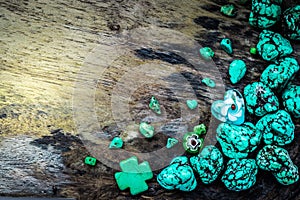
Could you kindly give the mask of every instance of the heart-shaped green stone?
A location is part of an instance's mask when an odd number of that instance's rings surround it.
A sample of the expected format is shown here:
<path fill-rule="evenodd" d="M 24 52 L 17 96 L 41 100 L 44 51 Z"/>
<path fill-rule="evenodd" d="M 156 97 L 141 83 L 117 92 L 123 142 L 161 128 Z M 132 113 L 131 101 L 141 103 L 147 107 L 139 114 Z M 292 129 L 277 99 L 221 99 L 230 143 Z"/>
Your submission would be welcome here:
<path fill-rule="evenodd" d="M 186 103 L 189 109 L 193 110 L 194 109 L 198 106 L 198 102 L 195 100 L 187 100 Z"/>

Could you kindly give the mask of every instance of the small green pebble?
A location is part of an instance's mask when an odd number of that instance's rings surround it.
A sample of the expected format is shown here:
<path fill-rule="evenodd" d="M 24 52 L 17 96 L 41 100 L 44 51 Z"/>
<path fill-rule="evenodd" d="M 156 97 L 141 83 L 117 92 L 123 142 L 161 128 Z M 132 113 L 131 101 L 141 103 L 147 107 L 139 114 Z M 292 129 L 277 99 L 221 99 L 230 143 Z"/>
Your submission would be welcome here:
<path fill-rule="evenodd" d="M 123 140 L 119 137 L 115 137 L 111 142 L 109 146 L 109 148 L 122 148 L 123 144 Z"/>
<path fill-rule="evenodd" d="M 214 54 L 213 50 L 209 47 L 204 47 L 199 50 L 201 55 L 204 59 L 209 60 L 214 56 Z"/>
<path fill-rule="evenodd" d="M 157 114 L 159 114 L 160 116 L 161 112 L 160 105 L 156 98 L 153 96 L 152 97 L 149 104 L 149 108 Z"/>
<path fill-rule="evenodd" d="M 178 143 L 178 140 L 174 138 L 168 138 L 166 148 L 168 148 L 168 149 L 173 147 L 174 146 Z"/>
<path fill-rule="evenodd" d="M 189 109 L 193 110 L 194 109 L 198 106 L 198 102 L 195 100 L 187 100 L 186 103 Z"/>
<path fill-rule="evenodd" d="M 145 122 L 141 122 L 139 128 L 140 133 L 146 137 L 146 138 L 150 138 L 153 137 L 154 133 L 154 127 Z"/>
<path fill-rule="evenodd" d="M 208 87 L 214 88 L 216 84 L 215 83 L 214 81 L 209 78 L 204 78 L 203 80 L 202 78 L 202 83 L 206 84 Z"/>
<path fill-rule="evenodd" d="M 89 156 L 88 155 L 85 159 L 85 164 L 93 166 L 97 165 L 96 164 L 96 158 Z"/>
<path fill-rule="evenodd" d="M 246 72 L 247 69 L 246 66 L 245 62 L 242 60 L 235 60 L 230 64 L 229 69 L 230 81 L 234 84 L 238 83 L 244 76 Z"/>
<path fill-rule="evenodd" d="M 231 40 L 227 38 L 224 38 L 224 40 L 223 38 L 220 44 L 220 45 L 225 52 L 229 54 L 232 54 L 233 53 Z"/>
<path fill-rule="evenodd" d="M 198 134 L 199 135 L 205 134 L 206 132 L 206 126 L 203 124 L 202 124 L 195 126 L 193 129 L 194 133 Z"/>
<path fill-rule="evenodd" d="M 232 4 L 227 4 L 229 5 L 225 5 L 221 7 L 220 12 L 225 15 L 231 17 L 235 17 L 237 13 L 237 11 L 234 5 Z"/>
<path fill-rule="evenodd" d="M 255 47 L 251 47 L 250 49 L 250 53 L 253 55 L 255 55 L 257 53 L 257 49 Z"/>

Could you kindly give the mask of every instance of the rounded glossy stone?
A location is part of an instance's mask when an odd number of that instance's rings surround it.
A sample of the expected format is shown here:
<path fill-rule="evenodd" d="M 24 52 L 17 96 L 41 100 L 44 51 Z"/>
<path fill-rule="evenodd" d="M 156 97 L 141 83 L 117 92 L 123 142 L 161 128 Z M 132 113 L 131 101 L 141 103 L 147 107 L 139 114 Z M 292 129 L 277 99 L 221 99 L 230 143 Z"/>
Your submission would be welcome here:
<path fill-rule="evenodd" d="M 195 189 L 197 185 L 197 184 L 193 170 L 188 163 L 188 158 L 184 156 L 180 156 L 173 159 L 169 166 L 164 169 L 158 174 L 157 179 L 158 183 L 164 188 L 170 190 L 178 189 L 182 191 L 191 191 Z"/>
<path fill-rule="evenodd" d="M 283 37 L 278 33 L 273 32 L 268 30 L 264 30 L 260 33 L 259 40 L 259 41 L 257 45 L 257 50 L 259 54 L 264 60 L 269 61 L 274 61 L 279 58 L 282 57 L 290 55 L 293 51 L 292 47 L 289 41 Z"/>
<path fill-rule="evenodd" d="M 214 54 L 213 50 L 209 47 L 204 47 L 199 50 L 201 55 L 204 59 L 209 60 L 214 56 Z"/>
<path fill-rule="evenodd" d="M 280 6 L 282 2 L 282 0 L 252 0 L 252 6 L 249 18 L 249 21 L 250 25 L 260 28 L 267 28 L 272 26 L 278 21 L 279 21 L 281 13 L 281 8 Z"/>
<path fill-rule="evenodd" d="M 203 80 L 202 78 L 202 83 L 203 83 L 209 87 L 214 88 L 216 84 L 215 83 L 214 81 L 209 78 L 204 78 Z"/>
<path fill-rule="evenodd" d="M 220 44 L 221 47 L 226 53 L 231 54 L 233 53 L 231 40 L 229 38 L 226 38 L 222 39 L 222 40 Z"/>
<path fill-rule="evenodd" d="M 274 145 L 266 145 L 264 148 L 259 151 L 256 158 L 256 162 L 257 164 L 261 169 L 273 172 L 277 172 L 283 167 L 289 166 L 289 165 L 293 164 L 292 160 L 291 160 L 287 150 L 284 149 L 280 147 L 278 147 Z"/>
<path fill-rule="evenodd" d="M 295 165 L 293 164 L 285 167 L 283 167 L 279 170 L 281 171 L 275 172 L 273 174 L 276 178 L 278 182 L 284 185 L 290 185 L 296 183 L 299 179 L 299 174 L 298 167 Z"/>
<path fill-rule="evenodd" d="M 122 148 L 123 144 L 123 140 L 119 137 L 114 137 L 109 146 L 109 148 Z"/>
<path fill-rule="evenodd" d="M 300 86 L 293 85 L 289 85 L 283 92 L 282 96 L 283 102 L 283 104 L 285 108 L 285 110 L 292 114 L 295 118 L 300 118 Z"/>
<path fill-rule="evenodd" d="M 294 138 L 294 131 L 295 127 L 292 120 L 290 116 L 287 112 L 283 110 L 280 110 L 273 114 L 269 114 L 263 117 L 258 121 L 256 125 L 257 133 L 261 133 L 263 136 L 264 142 L 267 144 L 273 144 L 281 146 L 291 143 Z"/>
<path fill-rule="evenodd" d="M 153 96 L 152 96 L 149 104 L 149 108 L 154 112 L 155 112 L 155 113 L 160 115 L 161 113 L 160 105 L 156 98 Z"/>
<path fill-rule="evenodd" d="M 186 133 L 183 138 L 183 146 L 186 151 L 190 153 L 198 153 L 200 148 L 201 148 L 203 143 L 203 139 L 199 137 L 199 135 L 193 132 L 188 132 L 190 133 Z"/>
<path fill-rule="evenodd" d="M 260 81 L 270 88 L 274 90 L 281 91 L 285 88 L 288 83 L 292 80 L 299 69 L 299 64 L 298 66 L 297 60 L 291 57 L 286 57 L 280 59 L 273 64 L 269 65 L 263 72 L 261 76 Z"/>
<path fill-rule="evenodd" d="M 153 137 L 154 133 L 154 127 L 149 124 L 145 122 L 141 122 L 139 128 L 140 133 L 146 137 L 146 138 L 150 138 Z"/>
<path fill-rule="evenodd" d="M 230 81 L 234 84 L 238 83 L 244 76 L 246 72 L 247 69 L 246 66 L 245 62 L 242 60 L 234 60 L 234 62 L 233 60 L 229 66 L 229 71 Z"/>
<path fill-rule="evenodd" d="M 193 109 L 197 108 L 198 104 L 199 103 L 195 100 L 187 100 L 186 103 L 189 109 L 193 110 Z"/>
<path fill-rule="evenodd" d="M 201 125 L 194 126 L 193 131 L 195 133 L 199 135 L 205 134 L 206 132 L 206 126 L 203 124 L 199 124 Z"/>
<path fill-rule="evenodd" d="M 230 159 L 227 164 L 227 168 L 221 180 L 229 190 L 238 191 L 240 191 L 248 189 L 254 185 L 256 181 L 256 177 L 258 170 L 257 166 L 254 159 Z"/>
<path fill-rule="evenodd" d="M 300 40 L 300 5 L 296 5 L 296 6 L 289 8 L 283 12 L 283 18 L 284 32 L 288 38 L 295 40 Z"/>
<path fill-rule="evenodd" d="M 168 138 L 166 148 L 168 148 L 168 149 L 173 147 L 174 146 L 178 143 L 178 140 L 175 138 Z"/>
<path fill-rule="evenodd" d="M 227 123 L 239 125 L 244 123 L 245 115 L 245 105 L 243 97 L 237 90 L 227 90 L 224 96 L 224 100 L 220 100 L 214 101 L 211 107 L 211 111 L 214 117 L 223 122 L 227 122 Z"/>
<path fill-rule="evenodd" d="M 250 54 L 255 55 L 256 55 L 257 51 L 258 50 L 254 47 L 251 47 L 250 50 Z"/>
<path fill-rule="evenodd" d="M 246 158 L 250 152 L 254 151 L 256 149 L 260 142 L 262 136 L 260 132 L 256 132 L 256 128 L 253 124 L 249 122 L 245 122 L 244 124 L 239 126 L 231 124 L 223 123 L 221 123 L 218 127 L 216 131 L 217 133 L 216 137 L 222 148 L 223 153 L 228 157 L 231 158 Z"/>
<path fill-rule="evenodd" d="M 194 170 L 198 173 L 200 178 L 203 183 L 208 184 L 209 184 L 216 180 L 220 173 L 223 168 L 223 157 L 220 151 L 215 146 L 211 145 L 204 147 L 200 154 L 196 156 L 190 158 L 190 162 Z"/>
<path fill-rule="evenodd" d="M 223 6 L 222 6 L 220 10 L 221 13 L 227 16 L 231 17 L 235 17 L 237 13 L 237 11 L 234 5 L 232 4 L 228 4 Z"/>
<path fill-rule="evenodd" d="M 260 82 L 253 82 L 255 83 L 248 84 L 244 89 L 244 95 L 246 103 L 247 110 L 248 110 L 250 114 L 254 114 L 257 116 L 262 116 L 268 113 L 276 111 L 279 109 L 279 103 L 278 99 L 275 95 L 271 89 L 264 84 Z"/>

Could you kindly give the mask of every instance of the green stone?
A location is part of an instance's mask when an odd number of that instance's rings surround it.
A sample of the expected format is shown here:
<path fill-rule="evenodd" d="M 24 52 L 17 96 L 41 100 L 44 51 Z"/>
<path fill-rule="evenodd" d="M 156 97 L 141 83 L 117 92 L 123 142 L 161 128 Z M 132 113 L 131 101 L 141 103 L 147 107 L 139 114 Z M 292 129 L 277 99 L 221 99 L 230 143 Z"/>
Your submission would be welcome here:
<path fill-rule="evenodd" d="M 209 47 L 204 47 L 199 50 L 202 57 L 206 60 L 211 60 L 214 55 L 214 54 L 213 50 Z"/>
<path fill-rule="evenodd" d="M 173 147 L 174 146 L 178 143 L 178 140 L 174 138 L 168 138 L 166 148 L 168 148 L 168 149 Z"/>
<path fill-rule="evenodd" d="M 193 131 L 195 133 L 199 135 L 205 134 L 206 132 L 206 126 L 203 124 L 199 124 L 201 125 L 194 126 Z"/>
<path fill-rule="evenodd" d="M 255 55 L 257 54 L 257 49 L 255 47 L 251 47 L 250 50 L 250 54 Z"/>
<path fill-rule="evenodd" d="M 244 76 L 246 72 L 247 69 L 246 66 L 245 62 L 242 60 L 236 60 L 232 61 L 229 67 L 229 71 L 230 81 L 234 84 L 235 84 L 241 80 Z"/>
<path fill-rule="evenodd" d="M 222 148 L 223 153 L 228 157 L 231 158 L 245 158 L 249 155 L 248 154 L 254 151 L 260 143 L 262 135 L 261 132 L 256 132 L 256 128 L 253 124 L 249 122 L 245 122 L 244 124 L 239 126 L 231 124 L 225 123 L 221 123 L 218 127 L 216 131 L 217 132 L 216 137 Z"/>
<path fill-rule="evenodd" d="M 231 40 L 227 38 L 226 38 L 222 39 L 222 40 L 220 44 L 221 47 L 226 53 L 231 54 L 233 53 Z"/>
<path fill-rule="evenodd" d="M 149 108 L 157 114 L 159 114 L 160 116 L 161 112 L 160 105 L 156 98 L 153 96 L 152 97 L 149 104 Z"/>
<path fill-rule="evenodd" d="M 97 165 L 96 164 L 96 160 L 97 162 L 96 158 L 89 156 L 88 155 L 85 159 L 85 164 L 93 166 Z"/>
<path fill-rule="evenodd" d="M 190 162 L 194 170 L 198 173 L 200 178 L 203 183 L 208 184 L 209 184 L 216 180 L 223 168 L 223 157 L 220 151 L 215 146 L 211 145 L 204 147 L 200 154 L 197 155 L 190 158 Z"/>
<path fill-rule="evenodd" d="M 204 78 L 203 80 L 202 78 L 202 83 L 206 84 L 208 87 L 214 88 L 216 85 L 214 81 L 209 78 Z"/>
<path fill-rule="evenodd" d="M 281 168 L 278 172 L 273 172 L 273 174 L 279 183 L 283 184 L 284 185 L 290 185 L 296 183 L 299 179 L 299 174 L 298 167 L 296 165 L 292 164 Z"/>
<path fill-rule="evenodd" d="M 123 140 L 119 137 L 114 137 L 109 146 L 109 148 L 122 148 L 123 144 Z"/>
<path fill-rule="evenodd" d="M 288 37 L 293 40 L 300 40 L 300 6 L 299 4 L 295 6 L 287 9 L 284 11 L 283 16 L 284 34 Z"/>
<path fill-rule="evenodd" d="M 283 92 L 282 96 L 283 102 L 283 103 L 285 110 L 292 114 L 295 118 L 300 118 L 300 86 L 293 85 L 289 85 Z"/>
<path fill-rule="evenodd" d="M 264 84 L 260 82 L 254 82 L 252 83 L 247 85 L 244 89 L 244 96 L 246 104 L 247 109 L 250 114 L 254 114 L 257 116 L 262 116 L 268 113 L 277 111 L 279 108 L 279 103 L 278 99 L 275 95 L 271 89 Z"/>
<path fill-rule="evenodd" d="M 257 50 L 259 54 L 264 60 L 269 61 L 274 61 L 282 57 L 284 57 L 290 55 L 293 51 L 293 49 L 289 41 L 283 37 L 278 33 L 273 32 L 268 30 L 264 30 L 260 33 L 259 40 L 259 41 L 257 45 Z"/>
<path fill-rule="evenodd" d="M 270 88 L 274 91 L 276 91 L 281 92 L 289 83 L 295 76 L 295 75 L 299 70 L 299 66 L 296 59 L 295 59 L 291 57 L 285 57 L 275 61 L 275 63 L 274 64 L 270 64 L 263 72 L 261 76 L 260 81 Z"/>
<path fill-rule="evenodd" d="M 123 172 L 119 172 L 115 173 L 115 178 L 118 186 L 120 190 L 124 190 L 128 188 L 130 188 L 130 194 L 135 195 L 145 191 L 148 190 L 148 186 L 145 181 L 153 178 L 153 174 L 149 164 L 147 161 L 145 161 L 139 164 L 138 163 L 137 157 L 133 157 L 129 158 L 120 162 L 120 167 L 122 171 Z"/>
<path fill-rule="evenodd" d="M 190 153 L 198 153 L 203 144 L 203 139 L 199 137 L 199 135 L 193 132 L 188 132 L 190 133 L 186 133 L 183 138 L 183 146 L 185 150 L 186 151 Z"/>
<path fill-rule="evenodd" d="M 175 157 L 171 162 L 170 165 L 164 169 L 158 174 L 157 179 L 158 183 L 164 188 L 168 190 L 172 190 L 177 189 L 182 191 L 186 191 L 186 192 L 194 190 L 196 188 L 197 184 L 195 176 L 193 172 L 193 169 L 189 166 L 188 159 L 186 156 Z"/>
<path fill-rule="evenodd" d="M 258 168 L 256 164 L 254 159 L 230 159 L 227 164 L 227 168 L 221 180 L 229 190 L 237 191 L 241 191 L 246 190 L 252 187 L 256 182 L 256 177 L 258 170 Z"/>
<path fill-rule="evenodd" d="M 283 110 L 280 110 L 275 113 L 266 115 L 259 120 L 256 125 L 256 132 L 262 134 L 265 144 L 272 144 L 282 146 L 288 144 L 289 144 L 293 141 L 294 137 L 294 132 L 295 126 L 290 116 L 287 112 Z"/>
<path fill-rule="evenodd" d="M 249 18 L 249 24 L 255 27 L 262 28 L 268 28 L 272 26 L 277 22 L 279 21 L 281 13 L 281 8 L 280 6 L 282 2 L 282 0 L 252 0 L 252 6 Z"/>
<path fill-rule="evenodd" d="M 195 100 L 187 100 L 186 103 L 189 109 L 193 110 L 193 109 L 197 108 L 198 104 L 199 103 Z"/>
<path fill-rule="evenodd" d="M 146 138 L 150 138 L 153 137 L 154 133 L 154 127 L 149 124 L 145 122 L 141 122 L 139 128 L 140 133 L 146 137 Z"/>
<path fill-rule="evenodd" d="M 235 17 L 237 13 L 237 11 L 234 5 L 232 4 L 228 4 L 223 6 L 222 6 L 220 10 L 221 13 L 227 16 L 231 17 Z"/>

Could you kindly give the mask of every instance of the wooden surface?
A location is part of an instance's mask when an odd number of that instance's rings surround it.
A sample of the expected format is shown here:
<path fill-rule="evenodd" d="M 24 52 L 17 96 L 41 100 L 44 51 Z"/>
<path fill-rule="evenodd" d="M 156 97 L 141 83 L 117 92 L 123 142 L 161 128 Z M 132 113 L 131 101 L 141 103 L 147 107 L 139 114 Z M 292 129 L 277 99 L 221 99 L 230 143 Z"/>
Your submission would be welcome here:
<path fill-rule="evenodd" d="M 179 1 L 144 0 L 140 1 L 129 0 L 125 1 L 65 1 L 61 0 L 47 1 L 40 0 L 6 1 L 1 0 L 0 5 L 0 71 L 0 132 L 1 136 L 0 152 L 4 153 L 0 157 L 0 194 L 8 196 L 51 196 L 74 197 L 80 199 L 142 199 L 295 199 L 300 198 L 299 184 L 288 186 L 281 186 L 270 173 L 259 171 L 256 185 L 248 191 L 237 193 L 228 191 L 220 180 L 211 185 L 200 184 L 194 192 L 186 193 L 163 190 L 153 178 L 150 182 L 148 191 L 136 197 L 131 197 L 128 191 L 119 191 L 113 177 L 115 170 L 99 162 L 96 167 L 90 167 L 83 164 L 84 157 L 89 154 L 83 143 L 75 136 L 78 132 L 72 106 L 75 87 L 78 82 L 78 74 L 82 73 L 89 57 L 100 46 L 107 59 L 112 55 L 103 47 L 110 42 L 113 35 L 120 34 L 142 27 L 154 27 L 155 33 L 163 38 L 164 29 L 175 31 L 180 33 L 188 38 L 186 46 L 190 40 L 195 41 L 202 46 L 210 46 L 215 52 L 214 63 L 219 73 L 216 75 L 224 85 L 217 85 L 222 89 L 236 88 L 241 91 L 245 85 L 258 80 L 268 63 L 250 55 L 249 48 L 255 45 L 260 31 L 249 26 L 247 21 L 250 5 L 238 5 L 238 14 L 236 18 L 229 18 L 219 13 L 220 6 L 225 4 L 229 1 L 221 0 L 207 1 L 203 0 Z M 112 113 L 111 97 L 114 87 L 121 79 L 126 74 L 142 65 L 157 66 L 171 67 L 181 74 L 191 86 L 199 102 L 198 120 L 209 126 L 211 118 L 209 105 L 222 93 L 215 93 L 200 82 L 202 78 L 211 75 L 193 68 L 195 62 L 190 60 L 185 61 L 180 57 L 156 46 L 152 52 L 141 53 L 148 38 L 140 38 L 135 41 L 136 48 L 115 60 L 96 81 L 95 98 L 95 110 L 99 124 L 109 140 L 116 135 L 120 135 L 126 139 L 125 150 L 135 152 L 146 152 L 164 147 L 168 136 L 189 128 L 177 122 L 180 117 L 180 101 L 186 97 L 185 90 L 177 97 L 164 85 L 150 83 L 143 87 L 138 87 L 132 94 L 129 109 L 134 125 L 126 130 L 119 128 Z M 147 102 L 153 92 L 160 100 L 167 114 L 166 118 L 172 122 L 160 131 L 170 133 L 157 135 L 150 141 L 139 138 L 132 140 L 132 133 L 139 121 L 147 116 Z M 243 59 L 249 68 L 246 75 L 238 85 L 231 85 L 227 71 L 229 63 L 234 59 Z M 293 119 L 296 126 L 295 139 L 287 148 L 294 163 L 300 167 L 299 144 L 299 120 Z M 230 56 L 220 49 L 219 43 L 224 36 L 233 40 L 234 54 Z M 293 43 L 294 51 L 293 55 L 299 60 L 300 44 Z M 164 39 L 172 44 L 178 43 L 178 37 Z M 170 80 L 176 82 L 176 76 L 172 78 L 171 73 L 162 75 Z M 285 1 L 284 8 L 293 5 L 295 1 Z M 300 84 L 299 72 L 293 83 Z M 247 120 L 255 122 L 259 119 L 247 116 Z M 124 90 L 131 84 L 123 84 Z M 155 170 L 154 178 L 160 171 Z M 82 92 L 83 96 L 91 94 Z M 133 77 L 136 82 L 140 79 Z"/>

